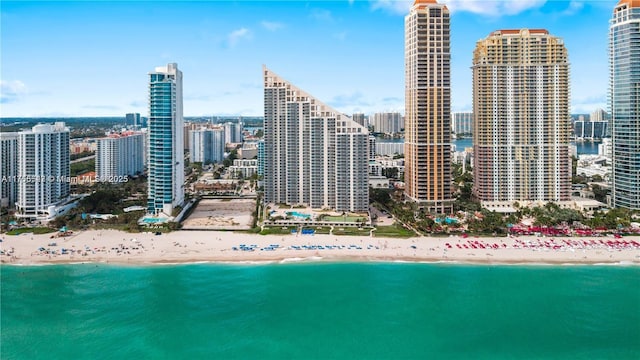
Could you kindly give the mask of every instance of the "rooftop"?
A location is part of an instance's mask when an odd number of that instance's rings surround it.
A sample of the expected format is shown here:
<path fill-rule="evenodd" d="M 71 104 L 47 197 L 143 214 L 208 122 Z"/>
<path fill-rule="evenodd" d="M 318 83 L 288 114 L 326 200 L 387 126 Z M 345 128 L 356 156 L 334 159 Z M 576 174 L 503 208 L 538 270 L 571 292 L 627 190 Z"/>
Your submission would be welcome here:
<path fill-rule="evenodd" d="M 617 5 L 616 7 L 621 5 L 626 4 L 631 8 L 636 8 L 640 7 L 640 0 L 620 0 Z M 419 0 L 415 1 L 417 2 Z"/>

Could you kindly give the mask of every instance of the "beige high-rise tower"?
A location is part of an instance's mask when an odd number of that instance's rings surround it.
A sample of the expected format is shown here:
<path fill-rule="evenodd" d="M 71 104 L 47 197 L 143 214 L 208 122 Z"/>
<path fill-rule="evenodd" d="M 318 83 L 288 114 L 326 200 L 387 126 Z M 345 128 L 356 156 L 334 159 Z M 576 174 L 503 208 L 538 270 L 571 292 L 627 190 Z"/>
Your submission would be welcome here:
<path fill-rule="evenodd" d="M 432 212 L 439 213 L 452 213 L 451 174 L 451 144 L 450 45 L 450 17 L 447 7 L 432 0 L 415 0 L 410 12 L 405 18 L 405 198 Z"/>
<path fill-rule="evenodd" d="M 337 211 L 366 212 L 369 206 L 369 194 L 368 173 L 369 155 L 368 150 L 369 134 L 366 128 L 353 121 L 350 117 L 335 110 L 263 66 L 264 92 L 264 198 L 266 203 L 308 206 L 315 209 L 332 209 Z"/>
<path fill-rule="evenodd" d="M 551 35 L 544 29 L 523 29 L 519 30 L 499 30 L 492 33 L 485 39 L 478 41 L 473 55 L 474 169 L 474 195 L 486 206 L 507 209 L 517 201 L 521 204 L 531 202 L 543 203 L 570 200 L 571 172 L 571 161 L 569 153 L 570 139 L 569 74 L 568 54 L 562 39 Z"/>

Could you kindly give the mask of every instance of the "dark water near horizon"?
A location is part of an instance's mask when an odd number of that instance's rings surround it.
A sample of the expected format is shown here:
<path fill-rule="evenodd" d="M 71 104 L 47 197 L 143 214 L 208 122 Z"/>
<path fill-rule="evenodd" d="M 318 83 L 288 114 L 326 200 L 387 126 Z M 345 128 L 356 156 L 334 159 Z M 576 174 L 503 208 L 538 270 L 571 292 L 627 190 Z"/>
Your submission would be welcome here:
<path fill-rule="evenodd" d="M 201 264 L 141 267 L 121 267 L 96 264 L 27 267 L 1 266 L 0 358 L 5 359 L 123 359 L 179 358 L 186 359 L 362 359 L 640 359 L 640 267 L 622 266 L 483 266 L 439 264 L 381 263 L 298 263 L 294 264 L 244 265 Z"/>
<path fill-rule="evenodd" d="M 572 142 L 571 144 L 576 146 L 577 150 L 577 154 L 581 155 L 594 154 L 598 154 L 598 146 L 601 142 Z M 456 146 L 456 151 L 462 151 L 466 148 L 473 146 L 473 142 L 471 138 L 466 138 L 462 139 L 456 139 L 451 142 Z M 378 142 L 404 142 L 404 139 L 382 139 Z"/>

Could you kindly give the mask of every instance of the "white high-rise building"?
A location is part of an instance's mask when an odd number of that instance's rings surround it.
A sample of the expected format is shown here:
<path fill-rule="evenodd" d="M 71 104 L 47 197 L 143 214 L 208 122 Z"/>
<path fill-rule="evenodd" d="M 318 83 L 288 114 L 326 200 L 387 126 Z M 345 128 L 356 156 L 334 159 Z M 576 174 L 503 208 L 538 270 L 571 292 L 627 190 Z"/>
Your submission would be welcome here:
<path fill-rule="evenodd" d="M 458 136 L 468 136 L 472 134 L 473 130 L 473 112 L 453 112 L 452 115 L 452 131 Z"/>
<path fill-rule="evenodd" d="M 55 215 L 54 208 L 69 197 L 70 189 L 69 179 L 70 175 L 70 154 L 69 131 L 64 122 L 57 122 L 53 124 L 41 124 L 34 126 L 31 130 L 21 131 L 18 136 L 18 191 L 16 217 L 47 219 Z"/>
<path fill-rule="evenodd" d="M 239 119 L 238 122 L 228 122 L 224 124 L 224 128 L 225 142 L 228 143 L 233 143 L 237 144 L 242 142 L 242 123 Z"/>
<path fill-rule="evenodd" d="M 360 125 L 366 128 L 368 127 L 368 120 L 364 113 L 354 113 L 352 116 L 352 120 L 359 124 Z"/>
<path fill-rule="evenodd" d="M 265 202 L 269 203 L 300 204 L 319 209 L 325 208 L 340 211 L 368 211 L 368 130 L 351 120 L 349 116 L 336 111 L 280 77 L 263 66 L 264 86 L 264 125 L 265 155 L 264 174 Z"/>
<path fill-rule="evenodd" d="M 608 121 L 609 117 L 609 115 L 605 110 L 598 108 L 590 114 L 590 121 L 594 122 L 599 121 Z"/>
<path fill-rule="evenodd" d="M 393 134 L 398 133 L 404 130 L 404 118 L 400 113 L 396 112 L 386 112 L 382 113 L 376 113 L 372 115 L 373 120 L 372 122 L 375 133 L 376 132 L 388 134 Z"/>
<path fill-rule="evenodd" d="M 219 163 L 224 160 L 225 140 L 225 131 L 221 128 L 202 128 L 198 130 L 190 130 L 190 149 L 191 159 L 193 162 L 210 163 Z"/>
<path fill-rule="evenodd" d="M 117 134 L 111 134 L 105 138 L 97 139 L 96 164 L 96 181 L 117 183 L 120 182 L 126 182 L 130 176 L 135 176 L 144 172 L 144 153 L 145 139 L 143 134 L 139 132 L 124 132 Z"/>
<path fill-rule="evenodd" d="M 184 134 L 182 73 L 178 68 L 176 63 L 169 63 L 166 67 L 157 67 L 154 71 L 149 73 L 149 108 L 148 131 L 148 212 L 152 214 L 164 213 L 171 216 L 174 208 L 183 204 L 184 198 Z"/>
<path fill-rule="evenodd" d="M 18 132 L 5 132 L 0 134 L 0 206 L 6 208 L 13 208 L 17 200 L 18 186 L 17 178 L 18 174 Z"/>

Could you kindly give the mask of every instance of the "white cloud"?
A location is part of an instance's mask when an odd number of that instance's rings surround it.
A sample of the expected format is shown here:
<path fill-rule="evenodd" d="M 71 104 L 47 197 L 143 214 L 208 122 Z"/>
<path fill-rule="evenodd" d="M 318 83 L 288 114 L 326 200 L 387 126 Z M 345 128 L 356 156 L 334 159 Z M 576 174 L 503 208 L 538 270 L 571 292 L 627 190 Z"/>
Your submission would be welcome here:
<path fill-rule="evenodd" d="M 528 10 L 539 8 L 545 4 L 547 0 L 493 0 L 489 1 L 485 0 L 441 0 L 441 3 L 447 5 L 451 12 L 461 11 L 490 16 L 496 16 L 515 15 Z M 407 14 L 414 1 L 394 0 L 374 0 L 371 5 L 372 10 L 384 10 L 398 14 Z"/>
<path fill-rule="evenodd" d="M 333 19 L 331 12 L 328 10 L 315 8 L 311 10 L 310 16 L 315 19 L 321 21 L 332 21 Z"/>
<path fill-rule="evenodd" d="M 599 108 L 607 109 L 607 97 L 605 93 L 596 94 L 583 96 L 577 95 L 573 98 L 572 96 L 571 113 L 590 113 Z"/>
<path fill-rule="evenodd" d="M 0 80 L 0 103 L 8 103 L 17 101 L 20 97 L 27 94 L 28 92 L 27 86 L 21 81 L 19 80 L 8 81 L 4 80 Z"/>
<path fill-rule="evenodd" d="M 584 6 L 584 2 L 572 0 L 569 5 L 567 9 L 561 14 L 565 15 L 573 15 L 579 12 Z"/>
<path fill-rule="evenodd" d="M 229 45 L 233 47 L 234 46 L 241 40 L 243 39 L 247 39 L 251 38 L 251 32 L 249 29 L 245 28 L 241 28 L 231 32 L 227 37 Z"/>
<path fill-rule="evenodd" d="M 262 21 L 261 24 L 264 28 L 270 31 L 276 31 L 280 29 L 284 28 L 284 24 L 277 22 L 266 21 Z"/>

